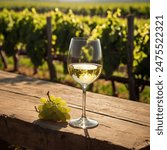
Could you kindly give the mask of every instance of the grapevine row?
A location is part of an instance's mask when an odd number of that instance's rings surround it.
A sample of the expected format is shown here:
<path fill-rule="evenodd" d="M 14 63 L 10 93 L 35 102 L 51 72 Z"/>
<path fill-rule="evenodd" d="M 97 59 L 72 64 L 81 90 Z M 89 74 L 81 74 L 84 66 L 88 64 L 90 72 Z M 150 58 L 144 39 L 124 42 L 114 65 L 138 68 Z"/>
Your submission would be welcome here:
<path fill-rule="evenodd" d="M 118 9 L 114 14 L 110 11 L 107 12 L 107 18 L 93 17 L 84 17 L 75 15 L 71 10 L 66 14 L 57 9 L 44 14 L 38 14 L 34 8 L 30 12 L 27 8 L 21 12 L 17 12 L 6 10 L 0 11 L 0 41 L 1 51 L 4 51 L 7 56 L 13 56 L 15 63 L 15 70 L 17 70 L 17 53 L 21 50 L 27 54 L 36 68 L 42 65 L 48 59 L 47 50 L 48 43 L 46 31 L 47 25 L 46 19 L 49 15 L 52 19 L 51 21 L 52 31 L 52 35 L 51 42 L 52 46 L 51 53 L 53 57 L 57 57 L 59 55 L 65 57 L 67 56 L 68 49 L 71 37 L 78 36 L 90 36 L 95 37 L 100 39 L 103 53 L 104 71 L 105 78 L 109 79 L 115 70 L 122 64 L 127 65 L 127 26 L 124 20 L 120 19 L 121 15 L 121 11 Z M 134 51 L 133 72 L 135 79 L 149 80 L 150 75 L 149 71 L 150 53 L 149 44 L 150 40 L 149 33 L 149 24 L 142 25 L 138 24 L 134 28 Z M 66 63 L 65 63 L 64 67 L 66 68 Z M 139 84 L 138 87 L 143 86 Z"/>
<path fill-rule="evenodd" d="M 35 8 L 38 13 L 45 13 L 54 10 L 55 7 L 58 7 L 62 12 L 67 13 L 68 13 L 69 9 L 72 8 L 73 12 L 77 15 L 90 16 L 97 16 L 104 17 L 107 15 L 107 11 L 112 11 L 113 13 L 118 10 L 117 9 L 117 8 L 121 9 L 122 15 L 122 17 L 126 17 L 129 14 L 134 14 L 136 17 L 141 18 L 149 18 L 150 16 L 150 8 L 149 4 L 146 3 L 142 4 L 125 4 L 123 3 L 119 5 L 117 5 L 110 3 L 106 5 L 102 4 L 86 4 L 86 6 L 85 8 L 85 4 L 82 3 L 79 5 L 74 4 L 70 5 L 70 8 L 69 8 L 69 4 L 66 5 L 66 4 L 53 3 L 53 5 L 49 5 L 46 3 L 41 3 L 40 1 L 40 5 L 38 2 L 33 1 L 32 3 L 32 1 L 26 4 L 20 4 L 19 2 L 19 6 L 18 8 L 18 2 L 10 4 L 9 2 L 6 2 L 6 4 L 2 2 L 1 7 L 0 5 L 0 10 L 3 10 L 4 7 L 8 9 L 17 11 L 18 12 L 22 11 L 26 8 L 30 9 L 33 7 Z M 130 6 L 127 6 L 128 5 Z"/>

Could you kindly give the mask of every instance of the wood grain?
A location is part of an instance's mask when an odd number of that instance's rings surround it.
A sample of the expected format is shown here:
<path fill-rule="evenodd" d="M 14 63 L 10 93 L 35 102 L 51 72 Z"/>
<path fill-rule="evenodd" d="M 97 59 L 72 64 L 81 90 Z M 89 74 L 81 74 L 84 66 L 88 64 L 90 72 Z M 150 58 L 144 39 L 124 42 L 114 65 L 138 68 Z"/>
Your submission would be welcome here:
<path fill-rule="evenodd" d="M 149 129 L 149 105 L 122 99 L 88 92 L 87 95 L 87 116 L 95 119 L 99 122 L 99 126 L 96 128 L 87 130 L 83 130 L 70 127 L 68 124 L 51 122 L 38 120 L 38 115 L 33 107 L 39 105 L 39 97 L 46 96 L 47 91 L 50 91 L 53 95 L 62 97 L 67 100 L 67 102 L 71 108 L 71 115 L 73 118 L 81 116 L 81 90 L 60 84 L 39 80 L 15 74 L 0 71 L 0 138 L 14 144 L 19 144 L 28 147 L 32 147 L 35 149 L 44 149 L 48 150 L 57 149 L 63 150 L 70 149 L 87 149 L 94 150 L 92 149 L 101 150 L 105 149 L 108 150 L 137 149 L 149 149 L 149 140 L 150 136 Z"/>

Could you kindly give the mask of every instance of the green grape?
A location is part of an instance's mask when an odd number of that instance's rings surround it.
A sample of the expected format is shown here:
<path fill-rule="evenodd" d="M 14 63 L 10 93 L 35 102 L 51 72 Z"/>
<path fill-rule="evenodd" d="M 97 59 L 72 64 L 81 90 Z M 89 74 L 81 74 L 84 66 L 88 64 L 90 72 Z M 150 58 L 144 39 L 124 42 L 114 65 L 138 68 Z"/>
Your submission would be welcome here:
<path fill-rule="evenodd" d="M 59 104 L 59 105 L 64 106 L 66 106 L 67 105 L 65 101 L 63 100 L 61 100 Z"/>
<path fill-rule="evenodd" d="M 45 98 L 40 98 L 40 102 L 44 104 L 45 102 L 46 104 L 47 99 Z"/>
<path fill-rule="evenodd" d="M 40 119 L 49 120 L 60 122 L 65 122 L 70 119 L 70 113 L 69 115 L 70 109 L 67 105 L 66 101 L 61 98 L 62 97 L 57 97 L 57 98 L 52 95 L 50 96 L 48 91 L 47 96 L 48 94 L 48 99 L 44 98 L 40 98 L 40 103 L 41 101 L 42 105 L 40 105 L 36 108 L 35 106 L 36 111 L 39 113 L 38 116 Z"/>
<path fill-rule="evenodd" d="M 68 121 L 70 119 L 70 115 L 67 113 L 65 113 L 65 116 Z"/>
<path fill-rule="evenodd" d="M 68 110 L 64 107 L 63 107 L 59 109 L 62 111 L 60 112 L 66 113 L 67 111 Z"/>
<path fill-rule="evenodd" d="M 60 98 L 55 98 L 55 97 L 51 95 L 50 98 L 50 99 L 53 103 L 58 104 L 60 103 L 62 99 Z"/>
<path fill-rule="evenodd" d="M 38 108 L 39 111 L 42 111 L 43 110 L 43 106 L 41 105 L 39 105 Z"/>
<path fill-rule="evenodd" d="M 44 104 L 44 109 L 48 109 L 52 107 L 52 103 L 50 102 L 48 102 Z"/>

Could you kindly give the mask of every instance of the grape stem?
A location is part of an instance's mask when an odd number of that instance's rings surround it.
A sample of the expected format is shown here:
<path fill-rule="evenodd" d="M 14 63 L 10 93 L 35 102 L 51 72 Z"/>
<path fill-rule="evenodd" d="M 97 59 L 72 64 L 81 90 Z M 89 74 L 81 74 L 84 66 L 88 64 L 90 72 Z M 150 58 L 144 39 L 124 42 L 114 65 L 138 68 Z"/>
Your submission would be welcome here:
<path fill-rule="evenodd" d="M 50 98 L 49 90 L 47 93 L 48 99 L 51 103 L 52 102 Z"/>
<path fill-rule="evenodd" d="M 38 112 L 39 114 L 39 111 L 35 105 L 34 107 L 37 113 Z"/>

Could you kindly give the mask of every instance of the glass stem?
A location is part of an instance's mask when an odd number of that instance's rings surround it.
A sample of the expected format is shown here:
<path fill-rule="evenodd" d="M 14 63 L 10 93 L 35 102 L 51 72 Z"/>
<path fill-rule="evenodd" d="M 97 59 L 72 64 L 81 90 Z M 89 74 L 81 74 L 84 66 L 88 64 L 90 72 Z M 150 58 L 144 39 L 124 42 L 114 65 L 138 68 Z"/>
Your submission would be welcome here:
<path fill-rule="evenodd" d="M 82 88 L 83 93 L 82 94 L 82 117 L 85 118 L 86 118 L 86 90 L 87 86 L 85 85 L 83 85 Z"/>

